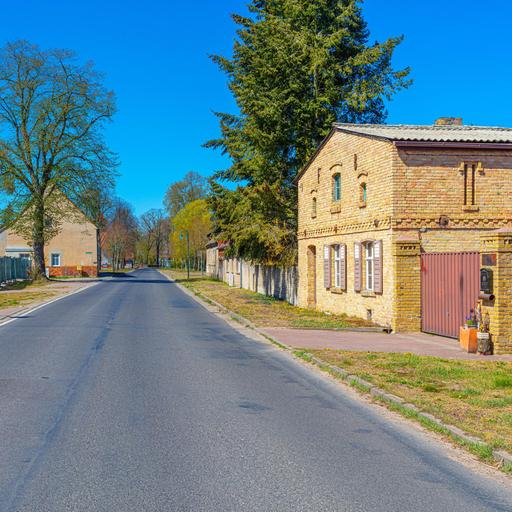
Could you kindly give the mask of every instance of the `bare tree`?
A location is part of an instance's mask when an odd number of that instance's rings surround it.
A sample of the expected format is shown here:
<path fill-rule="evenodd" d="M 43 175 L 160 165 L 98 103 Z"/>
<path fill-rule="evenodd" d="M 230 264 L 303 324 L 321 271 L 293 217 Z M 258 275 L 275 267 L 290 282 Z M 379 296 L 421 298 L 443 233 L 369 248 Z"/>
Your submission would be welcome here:
<path fill-rule="evenodd" d="M 144 241 L 144 246 L 146 257 L 145 263 L 149 263 L 149 255 L 154 247 L 155 252 L 155 263 L 158 268 L 160 265 L 160 260 L 162 249 L 169 236 L 169 231 L 170 225 L 169 220 L 165 218 L 164 213 L 161 209 L 152 209 L 142 215 L 140 221 L 141 231 L 141 235 Z"/>
<path fill-rule="evenodd" d="M 137 220 L 130 205 L 122 200 L 117 199 L 114 205 L 112 214 L 105 232 L 105 244 L 107 251 L 112 263 L 112 267 L 115 272 L 125 265 L 127 259 L 133 259 L 135 254 L 135 247 L 138 237 L 138 225 Z"/>
<path fill-rule="evenodd" d="M 114 95 L 103 86 L 101 77 L 90 63 L 79 65 L 73 53 L 66 50 L 44 50 L 25 41 L 7 44 L 0 52 L 0 189 L 4 202 L 1 221 L 9 225 L 32 244 L 34 255 L 34 272 L 37 277 L 45 274 L 44 246 L 59 230 L 63 213 L 58 206 L 58 195 L 74 199 L 76 191 L 91 188 L 97 183 L 110 184 L 114 180 L 116 161 L 115 155 L 106 147 L 101 127 L 114 115 Z M 21 213 L 24 221 L 19 221 Z"/>

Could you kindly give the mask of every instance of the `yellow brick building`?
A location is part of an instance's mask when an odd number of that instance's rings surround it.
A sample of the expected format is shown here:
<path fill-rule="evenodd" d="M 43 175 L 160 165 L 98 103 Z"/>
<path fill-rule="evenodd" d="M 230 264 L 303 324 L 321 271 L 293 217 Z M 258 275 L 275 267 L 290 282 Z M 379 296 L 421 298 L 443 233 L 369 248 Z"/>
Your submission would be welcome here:
<path fill-rule="evenodd" d="M 462 126 L 459 120 L 444 119 L 432 126 L 372 125 L 336 124 L 316 153 L 297 178 L 299 211 L 298 235 L 299 257 L 298 304 L 336 313 L 340 312 L 367 318 L 398 331 L 425 331 L 426 307 L 435 306 L 437 293 L 442 294 L 446 279 L 439 279 L 439 290 L 425 290 L 433 284 L 423 278 L 426 254 L 448 254 L 447 265 L 451 264 L 450 254 L 472 255 L 469 297 L 475 296 L 475 254 L 480 252 L 485 238 L 495 230 L 512 226 L 512 129 L 487 127 Z M 459 299 L 450 291 L 450 304 Z M 450 312 L 452 324 L 459 310 Z M 464 260 L 460 260 L 464 274 Z"/>

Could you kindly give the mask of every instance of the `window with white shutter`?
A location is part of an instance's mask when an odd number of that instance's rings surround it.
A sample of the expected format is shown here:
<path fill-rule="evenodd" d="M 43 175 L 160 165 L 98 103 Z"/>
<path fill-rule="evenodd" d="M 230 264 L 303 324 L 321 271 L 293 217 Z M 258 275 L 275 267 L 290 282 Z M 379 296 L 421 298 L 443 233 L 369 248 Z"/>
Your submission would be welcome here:
<path fill-rule="evenodd" d="M 338 244 L 334 246 L 334 282 L 335 288 L 345 291 L 346 289 L 346 244 Z"/>

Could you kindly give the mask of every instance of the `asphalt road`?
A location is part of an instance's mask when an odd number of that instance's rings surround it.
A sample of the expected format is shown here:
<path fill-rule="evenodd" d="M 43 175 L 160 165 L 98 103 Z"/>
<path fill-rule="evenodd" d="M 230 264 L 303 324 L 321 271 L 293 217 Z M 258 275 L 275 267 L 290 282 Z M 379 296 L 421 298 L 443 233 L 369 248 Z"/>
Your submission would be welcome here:
<path fill-rule="evenodd" d="M 391 421 L 375 408 L 350 397 L 342 388 L 268 345 L 248 340 L 151 269 L 93 287 L 39 310 L 0 329 L 0 511 L 162 512 L 167 511 L 330 511 L 351 512 L 444 511 L 457 512 L 512 511 L 512 489 L 504 483 L 484 477 L 453 459 L 442 445 L 406 425 Z"/>

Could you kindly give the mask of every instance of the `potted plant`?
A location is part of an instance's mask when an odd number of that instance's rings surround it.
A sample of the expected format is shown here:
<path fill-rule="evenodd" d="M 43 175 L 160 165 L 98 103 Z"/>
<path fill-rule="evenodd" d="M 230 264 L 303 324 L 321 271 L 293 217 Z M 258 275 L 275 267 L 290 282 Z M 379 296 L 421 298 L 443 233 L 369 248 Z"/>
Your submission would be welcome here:
<path fill-rule="evenodd" d="M 474 309 L 470 309 L 470 314 L 466 317 L 465 321 L 465 325 L 461 327 L 460 331 L 460 335 L 459 339 L 461 348 L 466 351 L 474 354 L 477 350 L 477 327 L 476 314 Z"/>
<path fill-rule="evenodd" d="M 484 355 L 488 355 L 492 354 L 492 347 L 490 333 L 489 331 L 490 327 L 490 319 L 489 314 L 487 311 L 479 323 L 477 335 L 477 347 L 478 353 Z"/>

